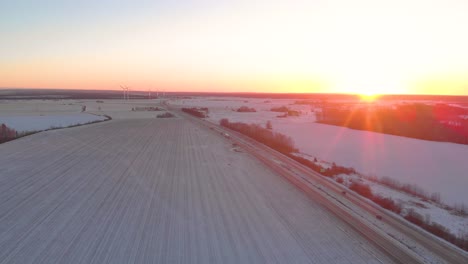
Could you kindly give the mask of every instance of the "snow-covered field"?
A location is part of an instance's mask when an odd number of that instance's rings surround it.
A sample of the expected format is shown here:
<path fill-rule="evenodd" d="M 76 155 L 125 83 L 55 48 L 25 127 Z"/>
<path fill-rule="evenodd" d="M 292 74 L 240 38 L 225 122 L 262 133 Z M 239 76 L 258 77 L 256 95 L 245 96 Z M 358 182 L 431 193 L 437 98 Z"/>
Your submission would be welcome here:
<path fill-rule="evenodd" d="M 196 98 L 172 100 L 168 103 L 185 107 L 196 106 L 209 108 L 210 114 L 209 121 L 217 123 L 222 117 L 230 120 L 265 125 L 267 121 L 271 121 L 274 130 L 292 137 L 300 151 L 302 156 L 311 159 L 317 157 L 319 164 L 327 168 L 334 162 L 339 165 L 352 167 L 362 174 L 392 178 L 404 183 L 417 184 L 429 193 L 440 192 L 444 203 L 451 205 L 458 203 L 468 204 L 468 194 L 465 190 L 468 185 L 468 164 L 465 160 L 468 155 L 468 146 L 449 143 L 432 142 L 393 136 L 314 123 L 315 117 L 314 108 L 309 105 L 293 105 L 294 100 L 277 99 L 227 98 L 214 97 L 210 98 Z M 0 122 L 19 130 L 39 130 L 99 120 L 104 115 L 109 115 L 115 120 L 154 118 L 158 112 L 132 112 L 130 108 L 138 106 L 155 106 L 161 100 L 106 100 L 102 101 L 88 100 L 25 100 L 23 101 L 0 101 Z M 429 215 L 432 221 L 442 224 L 450 229 L 455 234 L 468 229 L 468 219 L 454 214 L 436 205 L 368 181 L 375 193 L 396 199 L 407 209 L 412 208 L 423 216 Z M 283 113 L 271 112 L 271 107 L 287 106 L 302 113 L 299 117 L 277 118 Z M 256 113 L 239 113 L 232 110 L 243 105 L 256 108 Z M 87 105 L 87 113 L 81 113 L 81 105 Z"/>
<path fill-rule="evenodd" d="M 0 124 L 4 124 L 8 127 L 20 132 L 27 132 L 47 130 L 46 129 L 67 127 L 75 125 L 85 124 L 93 122 L 106 120 L 107 118 L 103 115 L 81 112 L 81 104 L 74 102 L 63 103 L 62 101 L 28 100 L 30 101 L 0 101 Z"/>
<path fill-rule="evenodd" d="M 161 100 L 126 100 L 64 100 L 0 100 L 0 124 L 3 123 L 19 132 L 44 130 L 52 128 L 66 127 L 79 124 L 83 124 L 107 119 L 104 115 L 112 116 L 113 119 L 142 118 L 154 118 L 157 112 L 147 112 L 143 111 L 135 112 L 131 111 L 132 107 L 153 106 L 157 104 Z M 81 112 L 82 106 L 86 106 L 86 112 Z"/>
<path fill-rule="evenodd" d="M 171 100 L 171 104 L 187 107 L 208 107 L 210 112 L 208 120 L 215 123 L 224 118 L 234 121 L 265 125 L 267 121 L 271 121 L 273 130 L 291 136 L 301 153 L 311 158 L 316 157 L 322 164 L 330 164 L 334 162 L 338 165 L 355 168 L 359 173 L 369 176 L 388 177 L 405 184 L 414 184 L 424 189 L 428 194 L 435 193 L 440 193 L 443 202 L 449 205 L 463 204 L 468 205 L 468 193 L 465 189 L 468 185 L 468 146 L 451 143 L 434 142 L 356 130 L 340 127 L 315 123 L 314 107 L 307 105 L 295 105 L 293 100 L 238 98 L 209 98 L 195 97 L 191 99 Z M 399 192 L 386 192 L 383 186 L 372 186 L 376 193 L 386 194 L 403 202 L 406 208 L 413 208 L 424 216 L 429 212 L 431 220 L 445 225 L 456 235 L 462 228 L 468 233 L 468 218 L 457 216 L 439 207 L 429 204 L 427 209 L 415 206 L 415 198 Z M 301 111 L 302 115 L 298 117 L 277 118 L 281 113 L 271 112 L 270 108 L 279 106 L 286 106 L 291 109 Z M 232 110 L 244 105 L 255 108 L 258 112 L 248 113 L 240 113 Z"/>
<path fill-rule="evenodd" d="M 69 114 L 60 114 L 41 116 L 33 115 L 27 116 L 23 115 L 17 116 L 0 116 L 0 123 L 4 123 L 9 127 L 19 132 L 37 131 L 46 130 L 52 128 L 57 128 L 66 127 L 79 124 L 84 124 L 97 121 L 101 121 L 106 120 L 106 116 L 101 116 L 85 113 L 71 113 Z"/>
<path fill-rule="evenodd" d="M 202 128 L 183 118 L 161 119 L 154 118 L 154 113 L 148 118 L 139 118 L 115 119 L 124 116 L 126 105 L 121 106 L 121 112 L 113 104 L 112 121 L 93 126 L 83 126 L 72 129 L 54 130 L 29 136 L 0 145 L 0 263 L 394 263 L 389 257 L 322 205 L 314 201 L 247 153 L 232 151 L 232 144 L 216 133 Z"/>

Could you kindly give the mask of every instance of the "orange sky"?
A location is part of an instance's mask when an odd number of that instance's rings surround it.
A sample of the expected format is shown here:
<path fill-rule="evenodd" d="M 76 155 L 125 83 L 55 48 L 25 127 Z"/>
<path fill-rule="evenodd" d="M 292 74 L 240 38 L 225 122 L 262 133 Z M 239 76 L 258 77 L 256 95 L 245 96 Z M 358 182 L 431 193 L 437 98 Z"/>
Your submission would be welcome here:
<path fill-rule="evenodd" d="M 98 1 L 48 1 L 47 5 L 30 0 L 27 4 L 10 3 L 0 10 L 0 30 L 2 37 L 0 45 L 0 87 L 76 88 L 81 89 L 117 89 L 122 83 L 136 90 L 158 89 L 170 91 L 271 92 L 337 92 L 370 94 L 381 93 L 468 94 L 468 35 L 465 28 L 468 23 L 468 2 L 452 0 L 397 0 L 384 2 L 367 0 L 345 1 L 228 1 L 183 1 L 179 3 L 155 3 L 151 1 Z"/>

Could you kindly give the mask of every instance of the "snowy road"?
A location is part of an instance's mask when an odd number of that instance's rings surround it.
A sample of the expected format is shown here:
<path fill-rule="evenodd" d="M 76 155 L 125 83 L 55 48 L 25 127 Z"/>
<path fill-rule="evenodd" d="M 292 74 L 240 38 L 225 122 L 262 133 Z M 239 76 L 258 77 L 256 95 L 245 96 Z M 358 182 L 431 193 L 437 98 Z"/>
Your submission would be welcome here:
<path fill-rule="evenodd" d="M 234 151 L 229 143 L 213 131 L 201 128 L 182 118 L 164 120 L 158 119 L 116 120 L 101 124 L 40 133 L 0 145 L 0 263 L 392 263 L 392 260 L 317 202 L 313 201 L 294 186 L 248 154 Z"/>

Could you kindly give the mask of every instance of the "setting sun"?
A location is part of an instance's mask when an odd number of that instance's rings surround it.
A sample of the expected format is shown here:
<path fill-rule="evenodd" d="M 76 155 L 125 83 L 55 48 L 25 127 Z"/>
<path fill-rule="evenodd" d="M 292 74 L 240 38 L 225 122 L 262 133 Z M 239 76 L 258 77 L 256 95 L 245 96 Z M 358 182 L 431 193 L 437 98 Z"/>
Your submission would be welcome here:
<path fill-rule="evenodd" d="M 368 102 L 373 102 L 378 99 L 379 95 L 375 94 L 360 94 L 359 96 L 361 100 L 361 101 Z"/>

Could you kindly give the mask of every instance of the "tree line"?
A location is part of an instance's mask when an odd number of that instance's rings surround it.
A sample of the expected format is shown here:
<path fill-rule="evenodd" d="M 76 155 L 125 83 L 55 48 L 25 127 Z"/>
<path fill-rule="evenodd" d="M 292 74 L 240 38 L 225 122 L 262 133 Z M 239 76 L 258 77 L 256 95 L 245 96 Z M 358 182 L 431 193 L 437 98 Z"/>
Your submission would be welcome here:
<path fill-rule="evenodd" d="M 377 107 L 373 106 L 365 107 L 346 107 L 336 104 L 329 104 L 323 108 L 322 113 L 317 114 L 317 122 L 321 123 L 346 127 L 359 130 L 364 130 L 394 135 L 433 141 L 450 142 L 462 144 L 468 144 L 468 110 L 443 104 L 430 105 L 418 103 L 385 107 Z"/>

